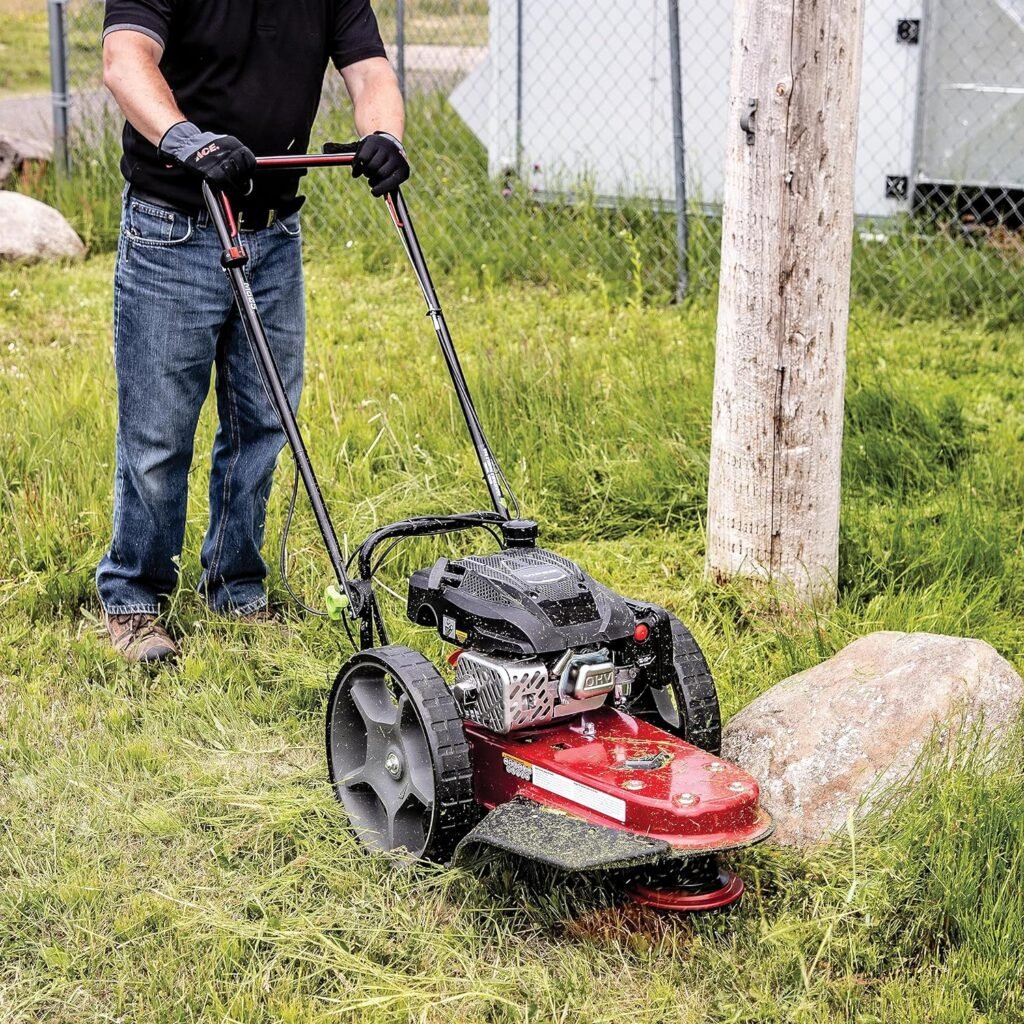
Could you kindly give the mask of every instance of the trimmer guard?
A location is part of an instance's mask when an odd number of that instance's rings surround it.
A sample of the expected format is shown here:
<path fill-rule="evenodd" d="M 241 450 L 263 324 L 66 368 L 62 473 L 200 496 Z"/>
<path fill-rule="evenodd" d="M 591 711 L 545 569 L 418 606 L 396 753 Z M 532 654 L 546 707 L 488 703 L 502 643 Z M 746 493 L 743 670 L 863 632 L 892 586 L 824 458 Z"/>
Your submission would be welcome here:
<path fill-rule="evenodd" d="M 672 848 L 664 840 L 654 840 L 618 829 L 588 823 L 572 815 L 521 797 L 516 798 L 495 808 L 460 842 L 455 852 L 454 863 L 459 864 L 474 860 L 488 847 L 534 860 L 565 871 L 583 872 L 657 863 L 671 854 Z"/>

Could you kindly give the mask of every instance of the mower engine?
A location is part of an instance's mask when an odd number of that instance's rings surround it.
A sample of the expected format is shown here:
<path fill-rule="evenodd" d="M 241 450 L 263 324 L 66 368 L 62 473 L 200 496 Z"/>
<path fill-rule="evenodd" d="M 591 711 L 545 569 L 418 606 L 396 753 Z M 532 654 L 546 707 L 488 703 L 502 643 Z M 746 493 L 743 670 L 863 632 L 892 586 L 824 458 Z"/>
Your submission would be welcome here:
<path fill-rule="evenodd" d="M 407 610 L 414 623 L 433 628 L 457 649 L 448 660 L 456 670 L 450 694 L 470 748 L 475 804 L 491 812 L 458 843 L 461 853 L 482 846 L 496 847 L 568 870 L 619 868 L 633 872 L 630 896 L 662 909 L 691 910 L 725 906 L 740 897 L 742 882 L 718 864 L 719 853 L 762 840 L 771 830 L 770 818 L 759 808 L 757 782 L 720 758 L 720 720 L 717 697 L 706 661 L 688 630 L 663 608 L 625 598 L 599 583 L 569 559 L 533 545 L 528 522 L 505 523 L 506 548 L 495 553 L 438 560 L 431 568 L 412 573 Z"/>
<path fill-rule="evenodd" d="M 634 604 L 593 580 L 572 561 L 545 549 L 524 547 L 456 560 L 440 559 L 432 568 L 412 575 L 409 591 L 409 614 L 414 622 L 435 627 L 444 639 L 460 647 L 451 659 L 456 669 L 453 693 L 464 718 L 503 735 L 598 709 L 608 701 L 621 706 L 628 700 L 639 672 L 653 663 L 667 638 L 667 623 L 651 607 Z"/>
<path fill-rule="evenodd" d="M 546 724 L 550 721 L 601 707 L 612 692 L 619 702 L 629 693 L 635 670 L 625 667 L 616 669 L 606 648 L 584 653 L 567 651 L 551 665 L 542 661 L 516 661 L 491 657 L 467 650 L 462 651 L 455 657 L 455 681 L 453 692 L 463 717 L 500 734 Z"/>

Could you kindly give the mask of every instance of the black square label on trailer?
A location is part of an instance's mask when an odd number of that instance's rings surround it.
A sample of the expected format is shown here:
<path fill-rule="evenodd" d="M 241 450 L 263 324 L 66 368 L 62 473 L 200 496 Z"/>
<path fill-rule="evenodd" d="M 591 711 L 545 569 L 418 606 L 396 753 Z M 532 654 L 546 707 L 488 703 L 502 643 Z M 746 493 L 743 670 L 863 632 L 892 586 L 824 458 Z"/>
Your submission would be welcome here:
<path fill-rule="evenodd" d="M 898 44 L 913 45 L 917 45 L 920 40 L 920 19 L 898 19 L 897 26 L 896 40 Z"/>
<path fill-rule="evenodd" d="M 907 176 L 903 175 L 887 175 L 885 178 L 885 198 L 889 199 L 906 200 L 908 196 L 909 188 L 909 181 Z"/>

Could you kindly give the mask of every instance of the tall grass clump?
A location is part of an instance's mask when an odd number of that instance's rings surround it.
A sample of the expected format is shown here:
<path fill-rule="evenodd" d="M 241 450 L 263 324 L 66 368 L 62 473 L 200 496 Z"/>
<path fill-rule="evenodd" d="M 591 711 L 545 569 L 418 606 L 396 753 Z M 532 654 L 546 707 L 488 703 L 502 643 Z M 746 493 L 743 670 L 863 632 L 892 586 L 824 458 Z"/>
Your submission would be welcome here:
<path fill-rule="evenodd" d="M 521 280 L 570 288 L 599 282 L 622 299 L 630 295 L 666 302 L 675 287 L 674 219 L 639 203 L 626 203 L 616 208 L 602 207 L 584 185 L 572 201 L 539 202 L 527 184 L 512 177 L 495 183 L 488 175 L 486 151 L 439 92 L 410 98 L 407 130 L 414 172 L 406 193 L 432 265 L 441 274 L 455 274 L 477 286 Z M 377 271 L 397 260 L 389 222 L 362 189 L 340 189 L 328 176 L 310 176 L 303 188 L 310 194 L 310 213 L 314 223 L 313 242 L 354 244 L 360 248 L 365 268 Z M 315 138 L 351 138 L 354 130 L 346 110 L 328 107 L 318 122 Z M 336 225 L 344 225 L 341 238 Z"/>
<path fill-rule="evenodd" d="M 118 169 L 121 151 L 120 128 L 109 120 L 99 120 L 89 144 L 74 146 L 71 156 L 73 172 L 68 176 L 53 163 L 48 164 L 42 173 L 19 184 L 21 190 L 60 210 L 93 253 L 110 252 L 116 247 L 121 213 L 121 197 L 124 184 Z"/>
<path fill-rule="evenodd" d="M 929 222 L 923 214 L 855 234 L 852 267 L 851 290 L 855 301 L 898 313 L 908 319 L 983 318 L 995 328 L 1024 319 L 1024 245 L 1003 244 L 1004 234 L 998 230 L 984 231 L 975 236 L 958 232 L 956 223 Z"/>

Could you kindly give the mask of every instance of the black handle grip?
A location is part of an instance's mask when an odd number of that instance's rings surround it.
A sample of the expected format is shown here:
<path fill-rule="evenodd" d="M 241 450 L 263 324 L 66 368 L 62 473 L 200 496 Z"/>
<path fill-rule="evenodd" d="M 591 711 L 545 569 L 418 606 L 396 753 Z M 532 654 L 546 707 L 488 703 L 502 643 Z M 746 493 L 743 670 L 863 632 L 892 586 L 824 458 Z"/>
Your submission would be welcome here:
<path fill-rule="evenodd" d="M 321 152 L 328 155 L 339 154 L 354 154 L 359 148 L 360 142 L 358 141 L 347 143 L 328 142 L 322 143 Z"/>

